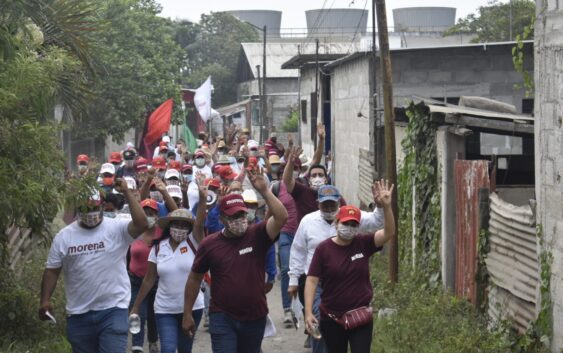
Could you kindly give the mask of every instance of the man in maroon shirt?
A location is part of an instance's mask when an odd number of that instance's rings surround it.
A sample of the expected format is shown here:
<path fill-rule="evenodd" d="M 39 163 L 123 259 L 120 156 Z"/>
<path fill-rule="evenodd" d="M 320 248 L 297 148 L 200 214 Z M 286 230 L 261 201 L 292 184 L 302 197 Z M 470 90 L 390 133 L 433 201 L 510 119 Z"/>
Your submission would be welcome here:
<path fill-rule="evenodd" d="M 318 204 L 318 189 L 322 186 L 328 184 L 328 178 L 325 167 L 323 165 L 319 164 L 312 165 L 309 170 L 309 186 L 295 181 L 293 171 L 294 162 L 302 152 L 302 149 L 294 146 L 291 149 L 287 163 L 284 170 L 283 179 L 288 191 L 294 199 L 297 208 L 298 224 L 304 216 L 319 209 Z M 339 202 L 342 207 L 347 202 L 341 197 Z"/>
<path fill-rule="evenodd" d="M 226 225 L 223 231 L 210 235 L 201 242 L 188 279 L 186 284 L 185 295 L 183 329 L 186 334 L 193 335 L 195 331 L 195 324 L 191 314 L 204 274 L 209 270 L 212 278 L 209 329 L 211 336 L 213 353 L 259 353 L 264 333 L 268 310 L 265 292 L 265 261 L 268 250 L 277 238 L 288 217 L 287 212 L 283 205 L 270 191 L 261 172 L 255 167 L 249 174 L 249 178 L 254 188 L 263 196 L 272 216 L 267 222 L 263 222 L 248 227 L 247 210 L 241 195 L 233 194 L 225 196 L 221 201 L 219 206 L 221 222 Z"/>

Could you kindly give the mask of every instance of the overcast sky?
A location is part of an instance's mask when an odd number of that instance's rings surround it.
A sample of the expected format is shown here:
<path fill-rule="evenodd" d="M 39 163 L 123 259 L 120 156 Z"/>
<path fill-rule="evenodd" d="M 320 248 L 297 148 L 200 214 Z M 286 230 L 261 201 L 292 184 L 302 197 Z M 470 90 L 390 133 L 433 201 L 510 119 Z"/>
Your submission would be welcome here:
<path fill-rule="evenodd" d="M 282 11 L 282 28 L 306 28 L 305 11 L 312 9 L 321 9 L 326 2 L 325 8 L 364 8 L 371 9 L 371 1 L 367 0 L 264 0 L 209 0 L 205 1 L 173 0 L 157 0 L 163 7 L 162 16 L 174 19 L 178 18 L 198 21 L 202 13 L 230 10 L 246 10 L 250 9 L 261 10 L 275 10 Z M 488 5 L 489 0 L 401 0 L 391 1 L 386 1 L 388 12 L 388 25 L 393 26 L 392 13 L 392 8 L 423 6 L 444 6 L 457 8 L 456 17 L 459 18 L 473 12 L 480 6 Z M 370 12 L 368 26 L 371 26 L 371 14 Z"/>

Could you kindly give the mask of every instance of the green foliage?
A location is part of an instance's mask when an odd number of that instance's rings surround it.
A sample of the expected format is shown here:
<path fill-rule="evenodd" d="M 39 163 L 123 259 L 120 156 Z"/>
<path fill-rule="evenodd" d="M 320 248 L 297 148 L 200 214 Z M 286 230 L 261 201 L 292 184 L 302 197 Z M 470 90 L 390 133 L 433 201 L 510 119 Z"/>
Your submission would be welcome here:
<path fill-rule="evenodd" d="M 503 328 L 488 330 L 487 323 L 466 300 L 457 298 L 444 291 L 441 286 L 434 288 L 428 288 L 426 279 L 420 275 L 407 264 L 401 264 L 401 280 L 395 284 L 385 281 L 382 277 L 384 266 L 380 256 L 375 256 L 375 260 L 377 271 L 376 277 L 380 278 L 376 283 L 374 290 L 375 305 L 379 308 L 392 308 L 397 310 L 396 314 L 388 317 L 375 320 L 371 352 L 382 353 L 408 353 L 415 352 L 419 353 L 498 352 L 510 352 L 511 337 L 507 331 Z"/>
<path fill-rule="evenodd" d="M 487 270 L 486 261 L 487 255 L 490 251 L 490 244 L 489 240 L 490 234 L 487 229 L 481 229 L 479 233 L 477 248 L 477 254 L 478 258 L 477 262 L 476 285 L 477 283 L 477 304 L 481 312 L 486 312 L 488 302 L 487 301 L 487 295 L 488 293 L 486 289 L 489 283 L 489 275 Z"/>
<path fill-rule="evenodd" d="M 222 12 L 214 12 L 210 14 L 202 14 L 199 24 L 190 23 L 185 21 L 176 23 L 176 41 L 182 45 L 187 51 L 187 66 L 183 73 L 182 83 L 192 88 L 198 88 L 211 74 L 214 87 L 213 100 L 213 106 L 218 107 L 232 103 L 236 101 L 236 76 L 240 47 L 240 43 L 258 41 L 259 37 L 255 29 L 248 24 L 243 23 L 228 13 Z"/>
<path fill-rule="evenodd" d="M 96 77 L 90 80 L 93 100 L 84 114 L 75 115 L 75 125 L 73 131 L 75 137 L 104 137 L 109 133 L 119 142 L 123 136 L 124 132 L 133 127 L 142 127 L 147 114 L 156 108 L 169 98 L 174 98 L 176 102 L 180 103 L 180 72 L 185 60 L 185 54 L 175 40 L 175 27 L 172 21 L 157 16 L 161 9 L 154 0 L 105 0 L 98 3 L 98 21 L 104 24 L 104 30 L 95 34 L 97 67 Z M 181 109 L 175 109 L 177 115 Z"/>
<path fill-rule="evenodd" d="M 55 352 L 60 353 L 71 352 L 71 348 L 65 337 L 64 287 L 61 280 L 52 297 L 54 309 L 54 315 L 58 320 L 56 326 L 40 321 L 37 314 L 41 279 L 44 263 L 48 250 L 42 247 L 38 247 L 34 251 L 33 257 L 23 264 L 21 276 L 17 276 L 9 270 L 4 269 L 0 274 L 0 316 L 0 352 L 13 353 L 27 352 L 34 353 Z"/>
<path fill-rule="evenodd" d="M 530 39 L 533 35 L 535 20 L 535 16 L 532 16 L 529 24 L 525 26 L 522 33 L 517 35 L 515 39 L 516 43 L 512 50 L 512 58 L 514 67 L 516 71 L 522 75 L 524 82 L 525 93 L 526 97 L 532 96 L 534 91 L 534 83 L 533 72 L 524 69 L 525 59 L 523 48 L 524 48 L 524 41 Z M 522 85 L 515 85 L 515 89 L 520 89 Z M 528 58 L 528 60 L 533 60 L 533 56 L 532 58 Z"/>
<path fill-rule="evenodd" d="M 298 130 L 299 117 L 299 113 L 296 109 L 292 109 L 290 112 L 289 116 L 287 118 L 283 123 L 282 127 L 282 131 L 287 132 L 297 132 Z"/>
<path fill-rule="evenodd" d="M 501 2 L 493 0 L 486 6 L 479 7 L 476 14 L 471 14 L 459 20 L 457 24 L 446 32 L 445 35 L 451 35 L 459 33 L 477 34 L 477 37 L 472 41 L 477 43 L 486 42 L 499 42 L 511 40 L 510 35 L 511 31 L 510 20 L 510 12 L 512 7 L 512 31 L 513 35 L 524 32 L 525 27 L 530 24 L 530 20 L 534 17 L 536 9 L 535 1 L 529 0 L 514 0 L 507 2 Z M 533 28 L 529 35 L 531 39 L 533 36 Z"/>
<path fill-rule="evenodd" d="M 407 263 L 414 263 L 416 269 L 420 271 L 429 279 L 432 286 L 436 286 L 439 282 L 440 276 L 440 258 L 439 254 L 441 229 L 440 222 L 441 217 L 436 140 L 437 123 L 432 122 L 426 108 L 423 103 L 417 104 L 411 103 L 407 111 L 409 119 L 406 135 L 401 144 L 404 152 L 405 158 L 398 174 L 398 189 L 400 204 L 399 214 L 403 215 L 399 221 L 399 234 L 404 234 L 400 239 L 400 259 Z M 411 236 L 415 237 L 415 250 L 413 254 Z M 417 228 L 412 229 L 413 215 Z M 413 213 L 413 192 L 416 206 Z"/>

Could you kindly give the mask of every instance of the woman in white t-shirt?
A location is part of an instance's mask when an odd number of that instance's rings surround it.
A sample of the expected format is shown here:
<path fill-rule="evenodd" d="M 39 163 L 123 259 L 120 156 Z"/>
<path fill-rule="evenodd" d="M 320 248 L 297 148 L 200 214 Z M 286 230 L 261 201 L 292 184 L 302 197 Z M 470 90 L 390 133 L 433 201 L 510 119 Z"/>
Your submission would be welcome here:
<path fill-rule="evenodd" d="M 196 221 L 191 212 L 185 209 L 177 209 L 165 217 L 159 219 L 157 223 L 163 231 L 161 239 L 155 241 L 148 258 L 148 268 L 142 286 L 131 311 L 133 313 L 138 313 L 140 304 L 149 291 L 158 275 L 159 281 L 158 288 L 155 299 L 154 308 L 161 349 L 161 353 L 187 353 L 192 351 L 193 338 L 186 336 L 182 331 L 184 292 L 185 285 L 193 263 L 198 245 L 203 236 L 203 221 L 205 214 L 199 214 Z M 200 292 L 198 296 L 192 312 L 197 327 L 202 316 L 204 305 L 203 293 Z M 201 196 L 205 198 L 205 190 L 200 189 Z"/>

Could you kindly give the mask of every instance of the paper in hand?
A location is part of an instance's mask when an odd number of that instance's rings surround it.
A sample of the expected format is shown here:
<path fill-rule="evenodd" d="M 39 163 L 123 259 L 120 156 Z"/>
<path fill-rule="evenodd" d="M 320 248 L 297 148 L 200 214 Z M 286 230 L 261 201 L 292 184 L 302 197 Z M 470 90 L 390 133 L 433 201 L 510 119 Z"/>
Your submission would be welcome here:
<path fill-rule="evenodd" d="M 49 319 L 49 323 L 56 324 L 56 320 L 54 316 L 48 311 L 46 311 L 45 314 Z"/>

